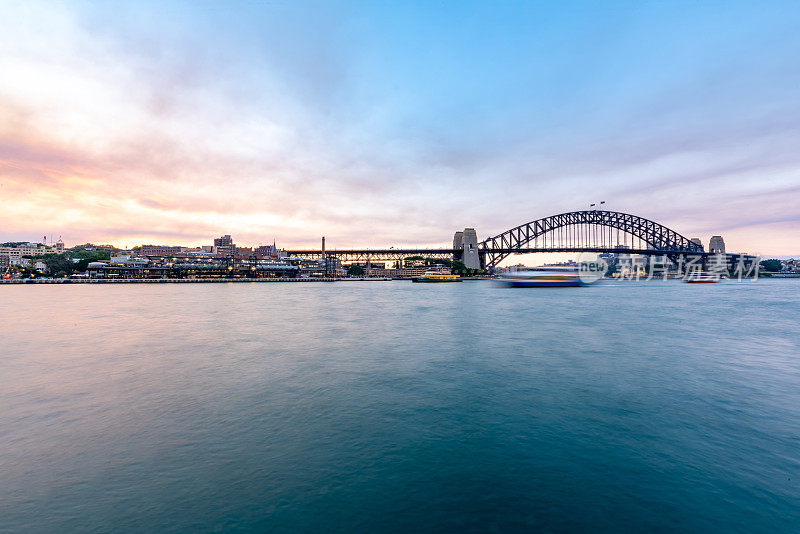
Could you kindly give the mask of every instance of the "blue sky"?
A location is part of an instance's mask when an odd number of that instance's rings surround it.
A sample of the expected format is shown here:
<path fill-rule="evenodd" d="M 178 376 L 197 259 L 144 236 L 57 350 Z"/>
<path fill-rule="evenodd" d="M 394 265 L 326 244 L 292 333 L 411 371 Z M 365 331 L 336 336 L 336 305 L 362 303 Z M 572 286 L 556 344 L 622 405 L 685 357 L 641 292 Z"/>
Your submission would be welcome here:
<path fill-rule="evenodd" d="M 0 136 L 0 194 L 13 207 L 0 216 L 0 239 L 34 239 L 46 234 L 63 234 L 68 242 L 107 241 L 128 245 L 150 242 L 201 244 L 222 233 L 232 233 L 242 245 L 277 240 L 291 247 L 315 243 L 322 234 L 338 247 L 448 243 L 456 229 L 474 225 L 482 238 L 533 219 L 605 200 L 609 208 L 645 216 L 703 240 L 720 232 L 734 250 L 779 254 L 800 253 L 800 98 L 800 4 L 787 2 L 224 2 L 53 3 L 0 2 Z"/>

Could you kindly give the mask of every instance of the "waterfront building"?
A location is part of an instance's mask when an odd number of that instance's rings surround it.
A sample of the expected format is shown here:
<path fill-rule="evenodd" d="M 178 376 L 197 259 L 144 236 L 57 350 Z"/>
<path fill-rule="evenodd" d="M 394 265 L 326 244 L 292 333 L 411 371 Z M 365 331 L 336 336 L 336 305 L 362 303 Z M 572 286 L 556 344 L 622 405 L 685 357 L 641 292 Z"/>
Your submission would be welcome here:
<path fill-rule="evenodd" d="M 396 274 L 397 277 L 406 279 L 421 276 L 427 271 L 428 267 L 424 266 L 425 267 L 414 267 L 416 268 L 398 270 Z"/>
<path fill-rule="evenodd" d="M 214 247 L 208 246 L 202 247 L 196 247 L 194 248 L 182 247 L 180 253 L 174 255 L 173 257 L 178 258 L 197 258 L 208 257 L 213 256 L 212 249 Z"/>
<path fill-rule="evenodd" d="M 0 257 L 4 258 L 11 265 L 17 265 L 22 257 L 23 253 L 21 248 L 15 247 L 0 247 Z"/>
<path fill-rule="evenodd" d="M 240 247 L 236 246 L 235 249 L 235 257 L 238 259 L 243 259 L 250 258 L 254 256 L 254 249 L 251 247 Z"/>
<path fill-rule="evenodd" d="M 340 272 L 343 274 L 347 274 L 344 269 L 339 258 L 335 256 L 325 256 L 322 261 L 324 268 L 324 272 L 329 275 L 334 275 Z"/>
<path fill-rule="evenodd" d="M 401 268 L 392 268 L 374 269 L 370 270 L 370 276 L 376 277 L 393 278 L 409 279 L 421 276 L 427 271 L 429 267 L 425 265 L 420 266 Z"/>
<path fill-rule="evenodd" d="M 618 270 L 623 276 L 627 275 L 628 276 L 638 273 L 643 273 L 646 267 L 648 261 L 646 256 L 637 254 L 633 255 L 629 254 L 617 254 L 617 266 Z"/>
<path fill-rule="evenodd" d="M 19 242 L 17 243 L 6 243 L 0 247 L 0 257 L 7 258 L 10 265 L 21 265 L 21 260 L 26 257 L 31 257 L 40 256 L 46 254 L 51 254 L 58 253 L 56 247 L 48 247 L 42 243 Z"/>
<path fill-rule="evenodd" d="M 181 246 L 149 245 L 141 245 L 139 253 L 142 256 L 148 256 L 169 257 L 181 252 Z"/>
<path fill-rule="evenodd" d="M 425 267 L 426 263 L 425 259 L 420 257 L 412 258 L 405 258 L 403 261 L 403 267 L 407 269 L 412 268 Z"/>
<path fill-rule="evenodd" d="M 257 258 L 278 259 L 287 257 L 285 249 L 278 249 L 275 243 L 271 245 L 261 245 L 255 249 L 255 253 Z"/>
<path fill-rule="evenodd" d="M 220 256 L 234 256 L 236 252 L 236 247 L 232 239 L 231 235 L 225 235 L 218 238 L 214 239 L 213 253 Z"/>
<path fill-rule="evenodd" d="M 185 257 L 177 256 L 168 261 L 162 259 L 130 258 L 124 261 L 110 262 L 99 261 L 89 263 L 87 270 L 87 277 L 95 279 L 194 279 L 217 278 L 293 278 L 298 276 L 302 269 L 299 261 L 282 261 L 268 260 L 244 261 L 231 265 L 226 258 L 214 257 Z M 317 276 L 324 276 L 324 264 L 317 259 L 304 266 L 306 273 L 313 273 Z"/>
<path fill-rule="evenodd" d="M 524 271 L 531 268 L 523 264 L 517 264 L 515 265 L 510 266 L 503 268 L 499 268 L 498 267 L 497 272 L 513 272 Z"/>
<path fill-rule="evenodd" d="M 347 265 L 347 267 L 355 266 L 359 266 L 365 269 L 365 273 L 370 270 L 381 269 L 386 269 L 386 262 L 377 262 L 367 261 L 365 262 L 354 262 Z"/>

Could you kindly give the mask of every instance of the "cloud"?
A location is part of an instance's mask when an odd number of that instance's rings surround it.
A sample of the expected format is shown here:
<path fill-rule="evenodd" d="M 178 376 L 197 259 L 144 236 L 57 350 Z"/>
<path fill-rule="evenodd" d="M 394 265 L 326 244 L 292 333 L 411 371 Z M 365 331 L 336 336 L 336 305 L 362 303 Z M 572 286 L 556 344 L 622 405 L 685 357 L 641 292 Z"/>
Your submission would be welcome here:
<path fill-rule="evenodd" d="M 413 47 L 420 57 L 403 55 L 404 46 L 386 18 L 365 23 L 365 14 L 327 6 L 268 6 L 255 13 L 168 4 L 157 18 L 148 4 L 129 4 L 110 14 L 105 6 L 71 6 L 32 2 L 16 5 L 0 23 L 0 73 L 4 73 L 0 101 L 0 239 L 33 239 L 42 234 L 59 233 L 72 242 L 109 241 L 132 246 L 142 241 L 199 244 L 228 232 L 244 245 L 277 240 L 287 246 L 314 246 L 322 234 L 335 246 L 437 245 L 447 243 L 456 229 L 474 225 L 481 236 L 495 234 L 526 221 L 607 200 L 609 207 L 653 218 L 689 236 L 726 231 L 750 249 L 751 229 L 772 225 L 771 243 L 782 251 L 794 247 L 799 159 L 796 150 L 800 110 L 774 89 L 775 105 L 748 107 L 742 90 L 725 90 L 730 60 L 712 71 L 717 78 L 655 80 L 630 99 L 634 88 L 587 87 L 558 94 L 559 80 L 581 79 L 566 65 L 548 65 L 545 58 L 527 58 L 514 47 L 474 56 L 436 40 L 438 26 L 419 33 Z M 702 89 L 713 85 L 723 103 L 707 112 Z M 527 76 L 531 91 L 515 87 L 504 101 L 501 92 Z M 775 74 L 765 67 L 758 72 L 768 78 Z M 590 70 L 602 79 L 602 64 Z M 460 34 L 456 44 L 473 38 Z M 519 73 L 502 80 L 503 71 Z M 669 75 L 683 72 L 672 64 Z M 705 72 L 695 64 L 688 72 Z"/>

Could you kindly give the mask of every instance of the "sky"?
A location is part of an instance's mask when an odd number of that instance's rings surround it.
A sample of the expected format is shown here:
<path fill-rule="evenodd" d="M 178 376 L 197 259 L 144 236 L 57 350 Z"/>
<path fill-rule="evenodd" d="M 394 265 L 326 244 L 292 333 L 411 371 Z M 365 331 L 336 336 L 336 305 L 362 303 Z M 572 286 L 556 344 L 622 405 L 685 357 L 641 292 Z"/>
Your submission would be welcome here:
<path fill-rule="evenodd" d="M 242 246 L 276 242 L 286 248 L 314 246 L 324 234 L 330 248 L 449 244 L 455 230 L 474 226 L 481 240 L 528 221 L 605 201 L 607 208 L 653 219 L 689 237 L 723 236 L 730 251 L 780 255 L 800 253 L 800 2 L 594 2 L 398 2 L 198 1 L 76 2 L 0 1 L 0 241 L 23 241 L 62 236 L 67 245 L 89 242 L 133 246 L 145 243 L 203 245 L 226 233 Z"/>

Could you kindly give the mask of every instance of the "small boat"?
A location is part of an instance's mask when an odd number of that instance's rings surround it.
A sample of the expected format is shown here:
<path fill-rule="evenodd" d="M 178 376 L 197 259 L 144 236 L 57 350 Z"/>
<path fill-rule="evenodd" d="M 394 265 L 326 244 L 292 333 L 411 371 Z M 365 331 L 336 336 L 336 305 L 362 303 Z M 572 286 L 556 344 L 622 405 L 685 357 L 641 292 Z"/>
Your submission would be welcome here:
<path fill-rule="evenodd" d="M 545 266 L 509 273 L 499 279 L 501 283 L 509 287 L 574 287 L 588 285 L 581 278 L 578 269 L 571 267 Z"/>
<path fill-rule="evenodd" d="M 716 283 L 720 281 L 720 275 L 704 271 L 694 270 L 688 273 L 684 278 L 684 282 L 691 283 Z"/>
<path fill-rule="evenodd" d="M 412 279 L 412 282 L 419 283 L 435 283 L 458 282 L 463 281 L 458 276 L 446 272 L 442 270 L 433 269 L 429 269 L 422 275 Z"/>

